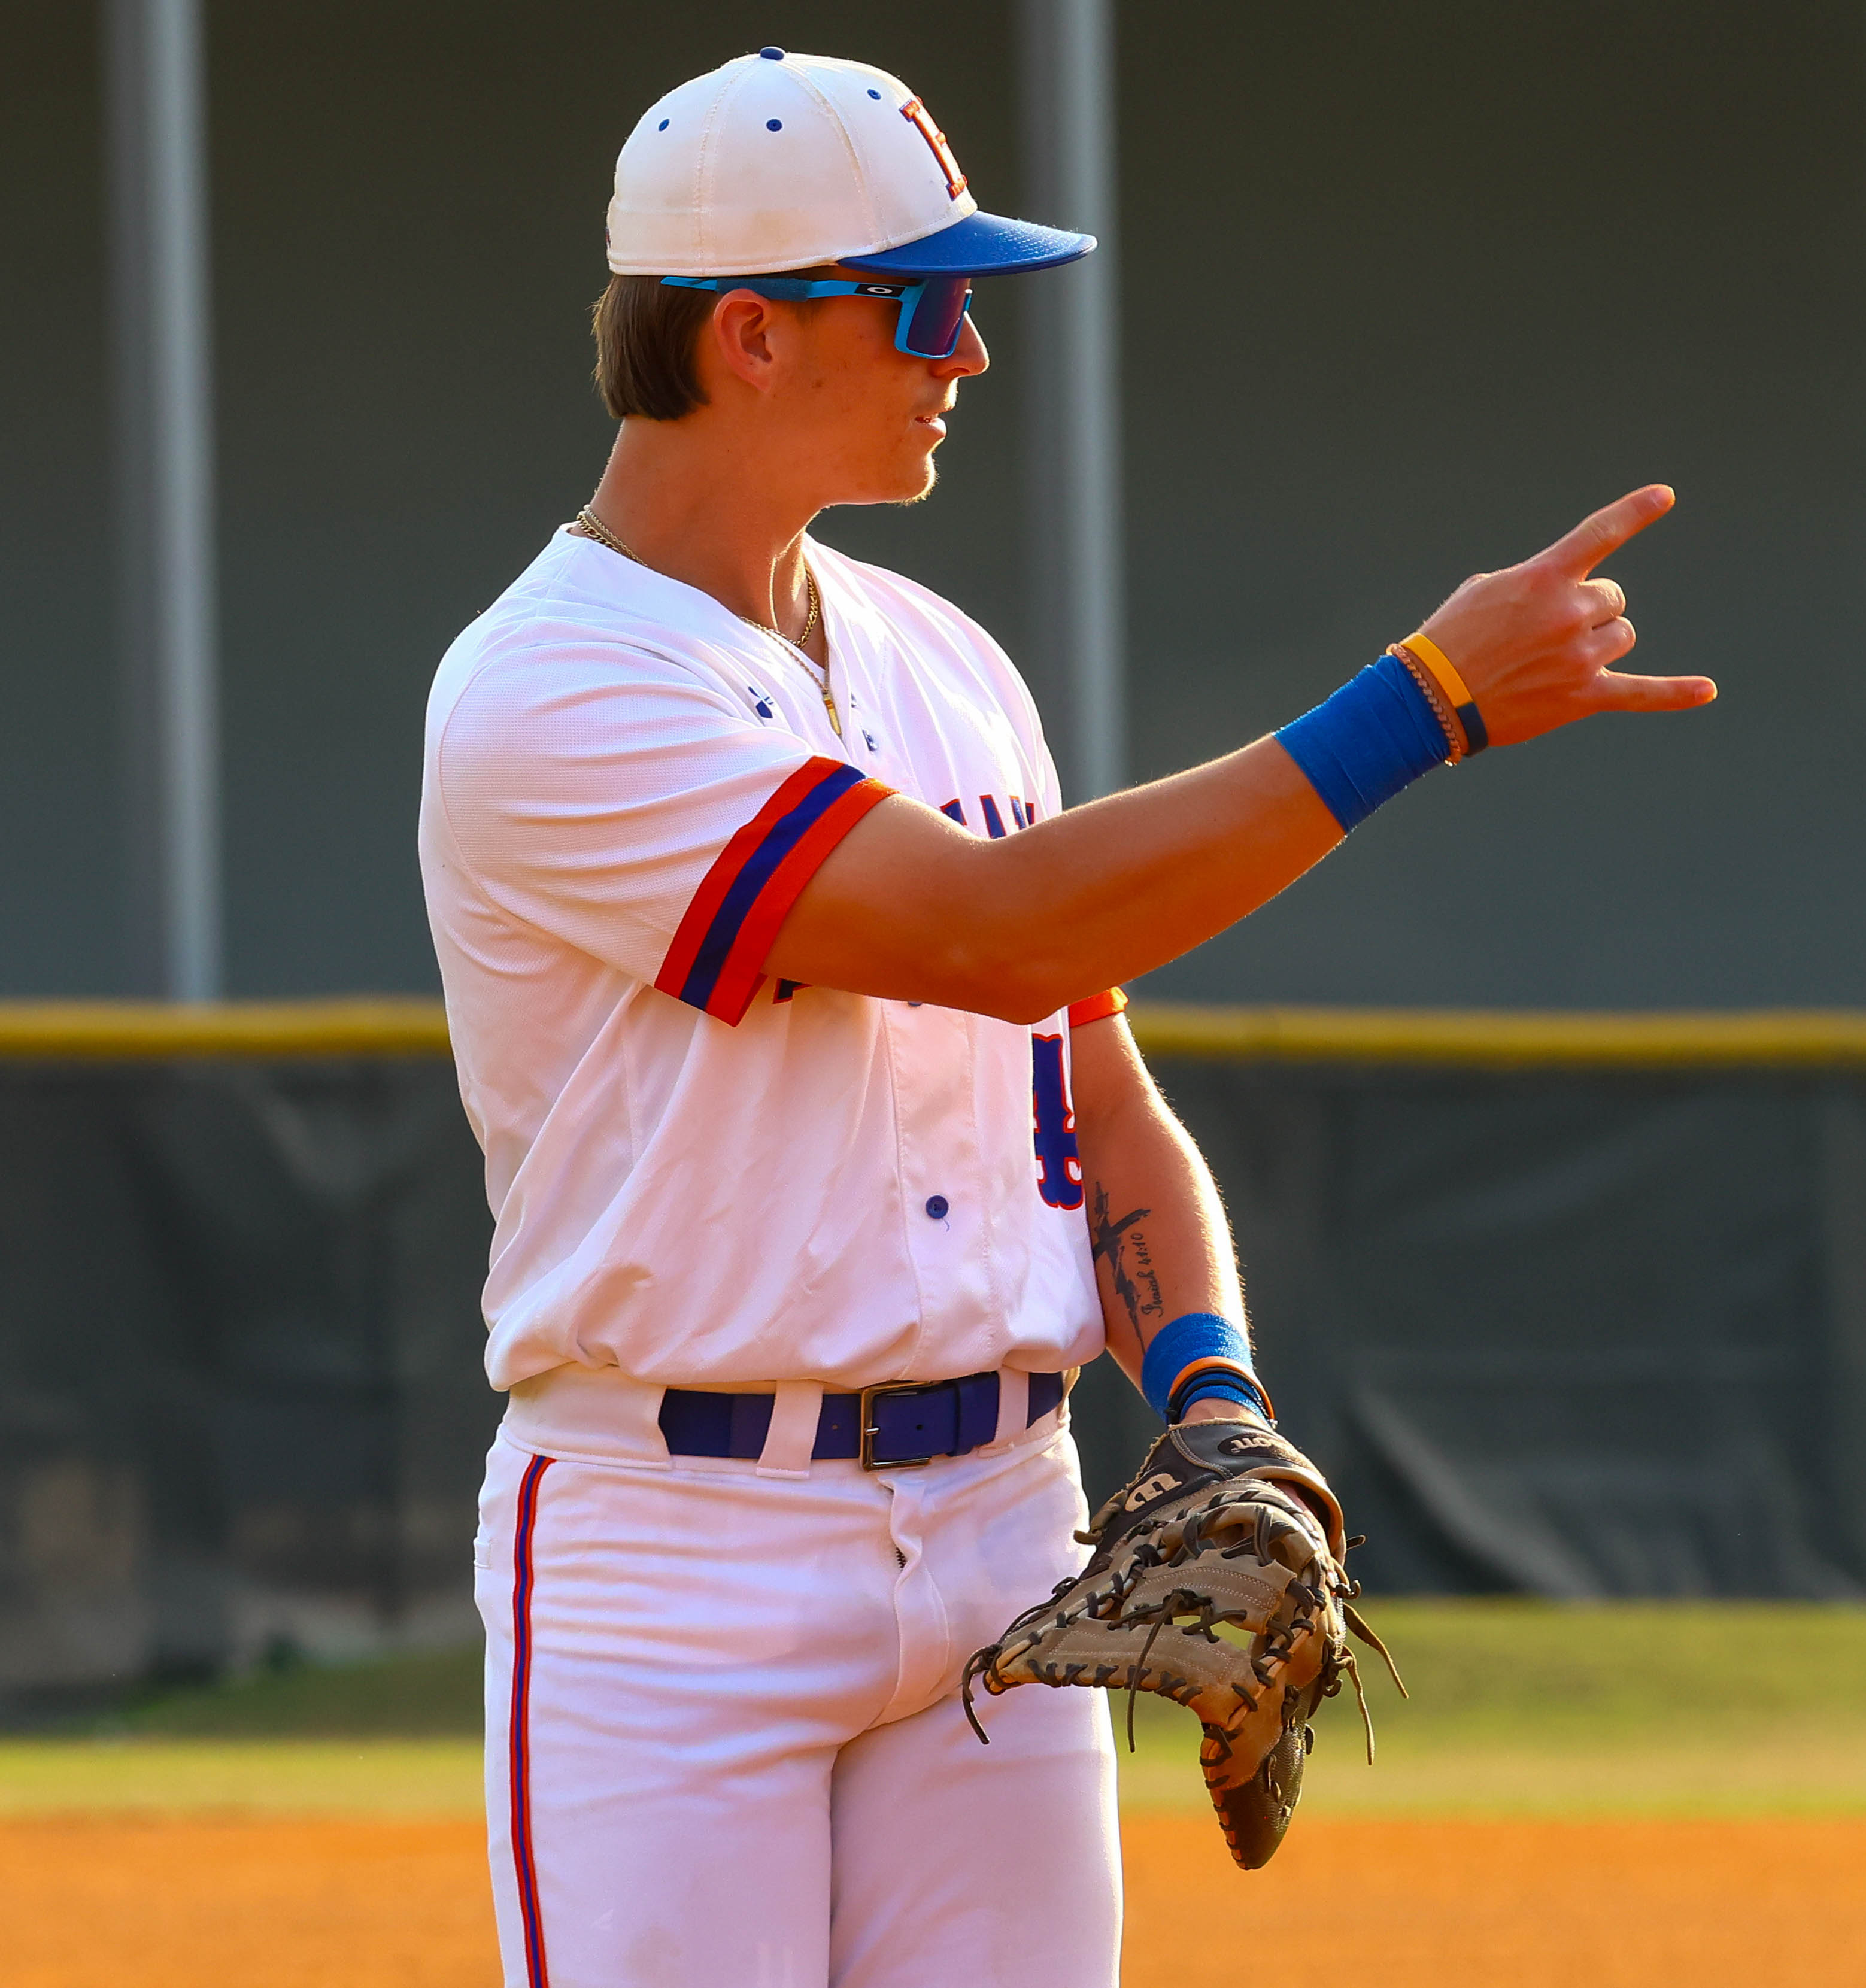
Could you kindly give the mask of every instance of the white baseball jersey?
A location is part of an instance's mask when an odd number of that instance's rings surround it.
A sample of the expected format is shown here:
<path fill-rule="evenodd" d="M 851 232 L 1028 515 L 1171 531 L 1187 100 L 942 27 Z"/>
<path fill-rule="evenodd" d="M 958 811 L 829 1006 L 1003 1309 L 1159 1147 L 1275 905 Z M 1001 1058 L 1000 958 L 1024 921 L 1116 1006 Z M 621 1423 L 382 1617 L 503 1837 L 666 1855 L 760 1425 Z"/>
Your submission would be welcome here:
<path fill-rule="evenodd" d="M 647 1384 L 748 1387 L 810 1379 L 839 1389 L 998 1369 L 1060 1370 L 1092 1359 L 1103 1344 L 1070 1097 L 1069 1013 L 1033 1026 L 771 979 L 764 962 L 787 911 L 830 848 L 891 790 L 918 797 L 981 835 L 1013 833 L 1060 805 L 1056 777 L 1027 690 L 990 636 L 926 589 L 811 543 L 843 735 L 837 738 L 806 661 L 705 593 L 565 531 L 448 651 L 428 704 L 420 838 L 422 870 L 465 1105 L 483 1148 L 496 1227 L 485 1297 L 490 1378 L 502 1389 L 564 1366 L 613 1369 Z M 1121 1005 L 1113 993 L 1072 1011 L 1077 1023 Z"/>

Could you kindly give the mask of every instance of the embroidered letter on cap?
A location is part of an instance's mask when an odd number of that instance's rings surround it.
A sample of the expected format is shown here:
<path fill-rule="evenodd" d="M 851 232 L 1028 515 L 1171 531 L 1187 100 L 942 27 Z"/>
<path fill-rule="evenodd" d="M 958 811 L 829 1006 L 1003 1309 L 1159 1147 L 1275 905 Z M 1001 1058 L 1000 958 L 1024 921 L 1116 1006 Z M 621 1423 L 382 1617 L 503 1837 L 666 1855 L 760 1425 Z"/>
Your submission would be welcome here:
<path fill-rule="evenodd" d="M 949 196 L 955 201 L 965 190 L 968 182 L 941 130 L 936 125 L 921 100 L 916 96 L 901 106 L 901 114 L 915 125 L 935 154 L 945 178 Z"/>

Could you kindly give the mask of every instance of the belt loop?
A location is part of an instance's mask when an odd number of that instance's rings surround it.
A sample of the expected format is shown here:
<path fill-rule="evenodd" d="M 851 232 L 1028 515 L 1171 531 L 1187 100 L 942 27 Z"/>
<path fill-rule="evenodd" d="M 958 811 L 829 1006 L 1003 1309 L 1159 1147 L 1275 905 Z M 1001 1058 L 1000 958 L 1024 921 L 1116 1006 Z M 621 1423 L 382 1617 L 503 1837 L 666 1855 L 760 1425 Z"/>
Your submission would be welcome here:
<path fill-rule="evenodd" d="M 993 1443 L 1002 1444 L 1021 1436 L 1027 1428 L 1029 1378 L 1026 1372 L 1002 1368 L 998 1372 L 999 1394 L 998 1420 Z"/>
<path fill-rule="evenodd" d="M 805 1381 L 776 1383 L 771 1421 L 755 1475 L 797 1479 L 807 1478 L 816 1439 L 824 1390 L 820 1382 Z"/>

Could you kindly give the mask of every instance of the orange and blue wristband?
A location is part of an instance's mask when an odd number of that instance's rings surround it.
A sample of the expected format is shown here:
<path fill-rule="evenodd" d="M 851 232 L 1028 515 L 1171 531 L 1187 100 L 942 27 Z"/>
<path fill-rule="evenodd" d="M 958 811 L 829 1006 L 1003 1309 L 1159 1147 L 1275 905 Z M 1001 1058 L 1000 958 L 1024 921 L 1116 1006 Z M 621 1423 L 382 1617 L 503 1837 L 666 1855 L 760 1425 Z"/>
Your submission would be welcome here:
<path fill-rule="evenodd" d="M 1143 1358 L 1141 1388 L 1147 1399 L 1165 1422 L 1177 1421 L 1194 1400 L 1209 1396 L 1227 1398 L 1273 1422 L 1274 1411 L 1266 1392 L 1254 1374 L 1249 1338 L 1242 1327 L 1217 1314 L 1198 1313 L 1181 1315 L 1163 1327 L 1148 1344 Z"/>

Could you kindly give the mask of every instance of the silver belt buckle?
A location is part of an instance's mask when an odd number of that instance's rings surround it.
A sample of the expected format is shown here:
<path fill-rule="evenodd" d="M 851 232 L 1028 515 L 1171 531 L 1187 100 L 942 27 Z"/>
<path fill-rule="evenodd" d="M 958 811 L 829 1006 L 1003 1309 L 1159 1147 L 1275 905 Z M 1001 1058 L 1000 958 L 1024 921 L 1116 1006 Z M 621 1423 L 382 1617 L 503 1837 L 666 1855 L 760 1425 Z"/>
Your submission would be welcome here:
<path fill-rule="evenodd" d="M 873 1452 L 874 1439 L 879 1432 L 873 1420 L 873 1403 L 881 1396 L 927 1393 L 941 1384 L 881 1384 L 860 1390 L 859 1412 L 860 1416 L 860 1466 L 865 1471 L 919 1467 L 931 1464 L 941 1452 L 931 1452 L 923 1456 L 877 1460 Z"/>

